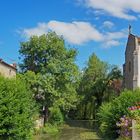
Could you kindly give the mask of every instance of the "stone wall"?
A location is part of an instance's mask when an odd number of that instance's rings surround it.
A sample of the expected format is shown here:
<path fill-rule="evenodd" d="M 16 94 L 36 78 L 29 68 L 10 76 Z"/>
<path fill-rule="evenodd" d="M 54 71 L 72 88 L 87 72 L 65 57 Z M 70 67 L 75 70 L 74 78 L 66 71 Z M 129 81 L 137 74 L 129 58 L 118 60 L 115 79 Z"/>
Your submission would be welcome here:
<path fill-rule="evenodd" d="M 16 76 L 16 69 L 13 68 L 9 66 L 2 63 L 0 63 L 0 74 L 4 76 L 5 77 L 10 78 Z"/>
<path fill-rule="evenodd" d="M 140 140 L 140 135 L 137 131 L 136 126 L 136 120 L 132 120 L 132 140 Z"/>

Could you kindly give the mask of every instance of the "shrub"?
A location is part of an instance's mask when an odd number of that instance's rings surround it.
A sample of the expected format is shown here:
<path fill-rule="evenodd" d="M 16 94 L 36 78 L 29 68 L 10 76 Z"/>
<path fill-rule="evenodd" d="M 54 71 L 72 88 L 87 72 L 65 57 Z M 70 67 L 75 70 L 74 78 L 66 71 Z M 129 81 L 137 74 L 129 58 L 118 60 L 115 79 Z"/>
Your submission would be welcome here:
<path fill-rule="evenodd" d="M 132 139 L 132 128 L 131 130 L 132 124 L 132 119 L 131 118 L 124 115 L 124 116 L 120 118 L 120 121 L 115 124 L 121 129 L 118 131 L 118 134 L 121 136 L 119 137 L 126 139 L 124 138 L 128 139 Z"/>
<path fill-rule="evenodd" d="M 125 116 L 130 116 L 130 111 L 128 110 L 128 106 L 129 107 L 135 104 L 135 103 L 140 101 L 140 90 L 136 89 L 138 90 L 132 91 L 125 91 L 118 97 L 109 103 L 105 105 L 104 104 L 100 107 L 99 111 L 98 116 L 99 121 L 100 129 L 102 132 L 101 134 L 104 136 L 112 137 L 112 139 L 118 137 L 118 136 L 117 132 L 119 128 L 118 128 L 116 124 L 120 119 L 122 116 L 127 115 Z M 102 127 L 100 126 L 104 126 L 104 131 L 101 130 Z"/>
<path fill-rule="evenodd" d="M 37 129 L 35 127 L 34 131 L 34 135 L 37 135 L 35 136 L 40 135 L 41 137 L 42 134 L 55 135 L 59 132 L 59 127 L 57 125 L 53 125 L 49 123 L 46 123 L 45 126 Z"/>
<path fill-rule="evenodd" d="M 50 113 L 49 120 L 50 123 L 59 125 L 62 124 L 64 119 L 63 120 L 63 116 L 60 109 L 57 107 L 53 107 L 49 108 Z"/>
<path fill-rule="evenodd" d="M 110 111 L 111 107 L 111 103 L 105 103 L 100 107 L 99 112 L 98 114 L 97 114 L 99 122 L 99 127 L 100 133 L 103 137 L 104 135 L 104 134 L 109 136 L 110 131 L 109 133 L 108 131 L 109 127 L 108 129 L 109 125 L 108 125 L 110 122 L 110 118 L 112 115 L 112 113 Z"/>
<path fill-rule="evenodd" d="M 132 119 L 136 121 L 136 123 L 134 127 L 136 128 L 138 133 L 140 134 L 140 102 L 138 103 L 135 104 L 135 105 L 128 108 L 130 112 L 131 116 Z"/>
<path fill-rule="evenodd" d="M 59 132 L 58 127 L 57 125 L 53 125 L 49 123 L 47 123 L 46 122 L 45 127 L 42 128 L 42 133 L 47 134 L 53 134 L 53 135 L 58 133 Z"/>
<path fill-rule="evenodd" d="M 23 80 L 22 82 L 20 79 L 8 79 L 1 77 L 0 78 L 0 139 L 21 140 L 19 139 L 29 140 L 32 132 L 33 124 L 33 117 L 34 107 L 34 103 L 31 96 L 30 92 L 26 86 L 26 85 Z"/>

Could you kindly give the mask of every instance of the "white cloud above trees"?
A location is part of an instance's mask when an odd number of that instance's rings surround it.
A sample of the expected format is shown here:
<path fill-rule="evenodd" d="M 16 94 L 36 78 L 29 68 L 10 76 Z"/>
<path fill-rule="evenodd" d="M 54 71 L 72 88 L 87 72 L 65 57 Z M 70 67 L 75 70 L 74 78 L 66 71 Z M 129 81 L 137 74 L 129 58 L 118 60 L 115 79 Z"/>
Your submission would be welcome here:
<path fill-rule="evenodd" d="M 74 21 L 70 23 L 57 21 L 54 20 L 47 23 L 38 23 L 37 27 L 26 29 L 23 30 L 23 34 L 27 37 L 29 37 L 33 35 L 37 35 L 40 36 L 42 34 L 46 34 L 49 30 L 54 31 L 59 35 L 61 35 L 70 43 L 78 45 L 82 44 L 91 40 L 95 41 L 99 41 L 102 40 L 103 37 L 101 33 L 93 26 L 90 23 L 86 22 L 80 22 Z"/>
<path fill-rule="evenodd" d="M 23 29 L 21 33 L 26 37 L 28 38 L 33 35 L 35 35 L 39 36 L 43 34 L 47 34 L 49 30 L 50 31 L 54 31 L 59 35 L 63 36 L 66 41 L 71 44 L 78 45 L 82 45 L 90 41 L 99 42 L 101 42 L 105 48 L 111 47 L 113 46 L 117 46 L 121 43 L 119 43 L 120 39 L 121 39 L 125 38 L 127 34 L 123 31 L 117 32 L 104 32 L 104 33 L 98 30 L 96 26 L 88 22 L 78 21 L 68 22 L 64 22 L 53 20 L 47 23 L 38 23 L 36 27 L 31 28 L 27 28 Z M 115 25 L 112 22 L 108 21 L 107 21 L 103 23 L 103 26 L 107 26 L 110 27 Z"/>

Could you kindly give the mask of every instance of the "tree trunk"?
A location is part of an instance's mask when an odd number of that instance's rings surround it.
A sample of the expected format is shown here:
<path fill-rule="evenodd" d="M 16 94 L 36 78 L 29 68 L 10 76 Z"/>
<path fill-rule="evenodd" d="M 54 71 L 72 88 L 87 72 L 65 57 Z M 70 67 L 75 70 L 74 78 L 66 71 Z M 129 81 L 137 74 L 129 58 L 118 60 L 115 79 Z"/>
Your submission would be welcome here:
<path fill-rule="evenodd" d="M 84 108 L 84 117 L 83 115 L 84 119 L 86 119 L 87 113 L 87 105 L 85 103 Z"/>
<path fill-rule="evenodd" d="M 93 101 L 93 118 L 95 121 L 96 117 L 96 103 L 94 99 Z"/>
<path fill-rule="evenodd" d="M 98 110 L 102 103 L 102 98 L 97 98 L 96 102 L 97 100 L 97 110 Z"/>
<path fill-rule="evenodd" d="M 45 104 L 44 111 L 44 127 L 45 125 L 48 120 L 48 109 L 46 105 Z"/>

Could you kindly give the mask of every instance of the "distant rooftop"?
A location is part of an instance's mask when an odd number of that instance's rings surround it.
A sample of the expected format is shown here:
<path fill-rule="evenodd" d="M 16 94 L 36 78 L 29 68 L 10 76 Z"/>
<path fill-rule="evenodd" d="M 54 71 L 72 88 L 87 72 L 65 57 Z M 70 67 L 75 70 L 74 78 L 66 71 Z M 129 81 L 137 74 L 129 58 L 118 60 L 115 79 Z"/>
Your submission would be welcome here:
<path fill-rule="evenodd" d="M 0 63 L 12 68 L 13 69 L 17 70 L 15 62 L 14 64 L 9 64 L 4 61 L 2 61 L 4 60 L 0 58 Z"/>

